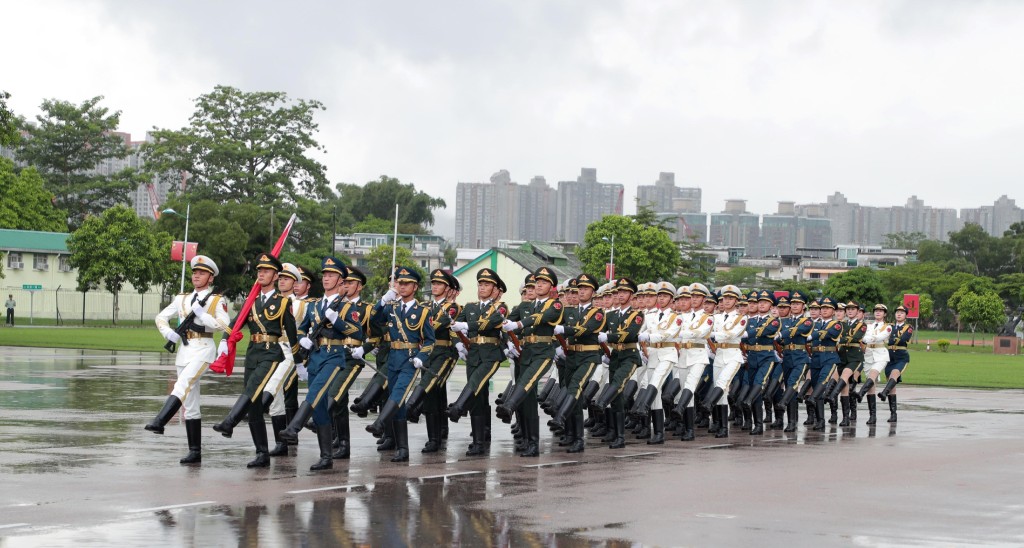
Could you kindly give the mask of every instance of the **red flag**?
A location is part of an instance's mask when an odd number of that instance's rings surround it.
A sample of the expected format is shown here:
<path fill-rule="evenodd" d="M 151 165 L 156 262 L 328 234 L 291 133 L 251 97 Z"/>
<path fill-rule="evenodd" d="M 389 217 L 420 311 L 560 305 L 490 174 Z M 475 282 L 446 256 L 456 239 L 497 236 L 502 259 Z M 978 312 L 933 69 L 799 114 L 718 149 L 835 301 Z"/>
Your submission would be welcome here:
<path fill-rule="evenodd" d="M 227 335 L 228 352 L 219 356 L 209 367 L 210 371 L 217 373 L 223 373 L 227 376 L 232 375 L 235 359 L 237 343 L 243 338 L 242 331 L 252 306 L 259 291 L 259 284 L 255 282 L 242 307 L 234 325 Z M 277 242 L 271 252 L 274 257 L 278 257 L 296 218 L 294 213 L 284 228 Z"/>
<path fill-rule="evenodd" d="M 176 262 L 182 261 L 182 241 L 173 241 L 171 249 L 171 259 Z M 190 261 L 197 253 L 198 242 L 189 242 L 186 248 L 186 261 Z"/>
<path fill-rule="evenodd" d="M 920 305 L 919 300 L 919 295 L 915 294 L 905 294 L 904 297 L 903 304 L 907 309 L 907 319 L 915 319 L 919 318 L 919 309 Z"/>

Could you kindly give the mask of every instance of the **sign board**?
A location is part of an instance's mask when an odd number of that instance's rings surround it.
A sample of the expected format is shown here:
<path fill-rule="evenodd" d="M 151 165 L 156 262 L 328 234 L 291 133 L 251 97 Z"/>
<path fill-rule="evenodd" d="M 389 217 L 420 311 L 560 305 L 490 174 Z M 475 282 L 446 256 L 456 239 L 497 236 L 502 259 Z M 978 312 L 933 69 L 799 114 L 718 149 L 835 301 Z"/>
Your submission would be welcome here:
<path fill-rule="evenodd" d="M 38 290 L 42 290 L 42 285 L 32 284 L 23 284 L 22 289 L 25 290 L 33 291 Z"/>
<path fill-rule="evenodd" d="M 609 280 L 614 279 L 615 269 L 614 265 L 610 263 L 606 263 L 606 267 L 605 278 Z"/>
<path fill-rule="evenodd" d="M 919 295 L 915 294 L 904 294 L 903 304 L 907 310 L 907 319 L 915 319 L 919 318 L 919 312 L 920 302 Z"/>
<path fill-rule="evenodd" d="M 182 261 L 182 241 L 175 241 L 172 243 L 171 254 L 171 259 L 174 261 Z M 198 242 L 188 242 L 186 253 L 186 261 L 190 261 L 197 253 Z"/>

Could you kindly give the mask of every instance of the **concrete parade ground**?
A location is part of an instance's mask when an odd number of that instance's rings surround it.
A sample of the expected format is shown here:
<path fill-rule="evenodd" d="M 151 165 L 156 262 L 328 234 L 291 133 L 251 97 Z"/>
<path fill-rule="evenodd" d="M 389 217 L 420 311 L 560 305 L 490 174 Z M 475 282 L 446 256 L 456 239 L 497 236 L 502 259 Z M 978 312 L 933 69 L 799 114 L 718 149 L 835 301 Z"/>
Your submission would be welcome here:
<path fill-rule="evenodd" d="M 192 468 L 177 464 L 187 446 L 180 414 L 160 437 L 141 428 L 158 412 L 174 380 L 172 354 L 0 347 L 0 546 L 440 546 L 915 546 L 1024 545 L 1024 391 L 899 387 L 899 423 L 887 425 L 888 405 L 878 402 L 879 425 L 868 428 L 864 403 L 855 429 L 829 425 L 825 433 L 769 431 L 756 437 L 733 427 L 727 440 L 699 431 L 696 442 L 670 441 L 654 447 L 629 435 L 627 448 L 615 451 L 592 439 L 582 454 L 567 455 L 543 426 L 540 458 L 515 457 L 508 427 L 495 418 L 490 457 L 464 457 L 469 440 L 469 419 L 451 424 L 447 450 L 425 456 L 419 451 L 426 440 L 424 423 L 410 425 L 411 462 L 394 465 L 363 429 L 372 418 L 352 417 L 352 457 L 325 473 L 308 472 L 318 455 L 314 434 L 304 431 L 292 457 L 274 459 L 269 469 L 247 470 L 244 464 L 255 455 L 245 424 L 228 440 L 209 428 L 223 417 L 241 389 L 241 370 L 229 379 L 207 373 L 203 383 L 203 464 Z M 448 388 L 453 399 L 465 379 L 459 369 Z M 504 387 L 509 377 L 505 367 L 494 378 L 493 387 Z M 357 394 L 372 372 L 367 370 L 352 391 Z"/>

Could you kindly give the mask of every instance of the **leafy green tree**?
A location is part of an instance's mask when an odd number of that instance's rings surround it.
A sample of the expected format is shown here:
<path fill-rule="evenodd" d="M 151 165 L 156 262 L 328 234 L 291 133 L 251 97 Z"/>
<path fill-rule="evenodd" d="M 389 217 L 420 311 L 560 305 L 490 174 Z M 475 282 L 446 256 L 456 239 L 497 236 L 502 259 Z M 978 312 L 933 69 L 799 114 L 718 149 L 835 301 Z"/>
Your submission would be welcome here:
<path fill-rule="evenodd" d="M 988 291 L 981 293 L 966 292 L 957 302 L 957 311 L 961 322 L 970 326 L 972 333 L 972 347 L 975 343 L 975 333 L 978 328 L 986 330 L 996 327 L 1005 321 L 1004 304 L 995 291 Z"/>
<path fill-rule="evenodd" d="M 996 286 L 997 291 L 1001 298 L 1005 300 L 1011 307 L 1015 309 L 1024 305 L 1024 273 L 1014 273 L 1000 276 L 997 281 Z"/>
<path fill-rule="evenodd" d="M 394 230 L 394 226 L 391 221 L 378 218 L 370 215 L 365 218 L 354 225 L 352 229 L 353 233 L 375 233 L 392 234 Z"/>
<path fill-rule="evenodd" d="M 8 92 L 0 90 L 0 146 L 8 146 L 12 145 L 18 141 L 19 137 L 18 126 L 19 128 L 19 118 L 8 108 L 7 101 L 11 96 Z"/>
<path fill-rule="evenodd" d="M 883 242 L 882 247 L 890 249 L 918 249 L 921 243 L 928 239 L 927 234 L 920 232 L 899 232 L 897 233 L 890 233 L 883 236 Z"/>
<path fill-rule="evenodd" d="M 1013 242 L 1013 238 L 996 238 L 990 235 L 979 225 L 972 223 L 968 223 L 959 231 L 950 233 L 950 243 L 956 255 L 964 259 L 974 267 L 973 273 L 977 275 L 994 276 L 1012 271 L 1014 266 L 1005 259 L 1012 255 L 1011 246 Z"/>
<path fill-rule="evenodd" d="M 41 176 L 35 168 L 29 167 L 16 174 L 14 163 L 4 158 L 0 158 L 0 228 L 9 229 L 57 232 L 67 231 L 66 214 L 53 206 L 52 201 L 55 196 L 44 188 L 45 184 Z"/>
<path fill-rule="evenodd" d="M 292 100 L 284 92 L 247 92 L 228 86 L 216 86 L 213 91 L 196 99 L 196 108 L 187 126 L 177 130 L 156 129 L 152 134 L 156 141 L 143 147 L 147 170 L 155 174 L 185 172 L 191 175 L 187 192 L 195 199 L 248 202 L 267 205 L 283 201 L 295 202 L 300 196 L 321 199 L 329 196 L 326 168 L 311 155 L 325 150 L 314 138 L 319 127 L 312 118 L 325 107 L 317 100 Z"/>
<path fill-rule="evenodd" d="M 133 210 L 121 205 L 108 209 L 101 215 L 91 216 L 67 239 L 71 265 L 78 269 L 79 288 L 102 286 L 113 294 L 112 320 L 116 324 L 118 311 L 118 296 L 126 283 L 131 283 L 138 291 L 144 291 L 159 278 L 160 262 L 169 262 L 166 252 L 160 249 L 160 241 L 149 228 L 148 223 L 137 216 Z"/>
<path fill-rule="evenodd" d="M 388 245 L 379 245 L 372 250 L 366 256 L 366 267 L 369 271 L 366 290 L 372 293 L 373 298 L 380 298 L 387 290 L 390 279 L 390 272 L 392 261 L 392 247 Z M 429 276 L 415 261 L 410 250 L 404 247 L 399 246 L 395 253 L 396 258 L 395 265 L 400 266 L 410 267 L 419 273 L 422 281 L 420 287 L 419 296 L 424 295 L 425 288 L 429 288 Z"/>
<path fill-rule="evenodd" d="M 926 262 L 944 262 L 951 261 L 957 257 L 953 248 L 949 243 L 932 240 L 926 240 L 921 242 L 916 248 L 918 252 L 917 256 L 919 261 Z"/>
<path fill-rule="evenodd" d="M 46 188 L 56 196 L 55 207 L 67 212 L 72 229 L 80 225 L 87 215 L 100 213 L 117 204 L 128 202 L 128 193 L 136 187 L 131 168 L 127 168 L 112 174 L 104 174 L 99 168 L 106 161 L 124 159 L 130 153 L 123 138 L 114 133 L 118 128 L 120 111 L 112 112 L 99 104 L 103 97 L 98 96 L 78 104 L 51 99 L 43 101 L 40 114 L 35 121 L 22 124 L 28 136 L 20 141 L 16 157 L 39 170 L 46 183 Z"/>
<path fill-rule="evenodd" d="M 664 280 L 671 279 L 677 275 L 681 259 L 679 248 L 666 231 L 654 226 L 645 226 L 626 216 L 609 215 L 587 226 L 583 244 L 576 254 L 584 266 L 586 272 L 598 273 L 603 276 L 605 263 L 609 262 L 611 249 L 611 238 L 615 235 L 615 277 L 629 277 L 638 282 Z"/>
<path fill-rule="evenodd" d="M 763 270 L 757 267 L 747 266 L 736 266 L 725 270 L 719 270 L 715 272 L 714 280 L 716 286 L 720 287 L 726 285 L 735 285 L 742 288 L 749 287 L 757 284 L 758 274 Z"/>
<path fill-rule="evenodd" d="M 824 286 L 824 294 L 842 302 L 852 300 L 865 305 L 884 302 L 884 289 L 877 272 L 869 267 L 859 267 L 846 272 L 837 274 L 829 277 Z"/>
<path fill-rule="evenodd" d="M 388 233 L 393 231 L 395 204 L 399 204 L 399 233 L 416 234 L 425 233 L 425 227 L 433 226 L 434 220 L 433 210 L 446 208 L 446 204 L 443 199 L 433 197 L 422 191 L 417 191 L 413 183 L 402 183 L 399 179 L 383 175 L 377 180 L 368 182 L 362 186 L 341 183 L 337 185 L 341 203 L 345 204 L 348 212 L 357 223 L 370 219 L 384 220 L 388 227 L 379 232 Z M 384 224 L 374 224 L 378 229 Z"/>

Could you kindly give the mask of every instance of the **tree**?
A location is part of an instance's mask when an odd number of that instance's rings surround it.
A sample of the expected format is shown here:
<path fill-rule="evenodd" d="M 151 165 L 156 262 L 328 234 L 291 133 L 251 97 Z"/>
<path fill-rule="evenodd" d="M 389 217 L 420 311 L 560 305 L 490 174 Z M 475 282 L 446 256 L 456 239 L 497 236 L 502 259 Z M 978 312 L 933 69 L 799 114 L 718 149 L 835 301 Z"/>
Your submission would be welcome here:
<path fill-rule="evenodd" d="M 1024 273 L 1014 273 L 1000 276 L 997 281 L 996 288 L 999 295 L 1003 299 L 1008 303 L 1011 308 L 1016 309 L 1024 305 Z"/>
<path fill-rule="evenodd" d="M 325 150 L 314 138 L 319 126 L 312 120 L 316 112 L 324 110 L 323 104 L 315 100 L 292 100 L 284 92 L 247 92 L 228 86 L 216 86 L 213 91 L 196 99 L 196 108 L 187 126 L 178 130 L 157 129 L 152 133 L 155 141 L 143 147 L 147 170 L 155 174 L 170 172 L 190 173 L 188 192 L 193 198 L 226 201 L 251 202 L 267 205 L 282 201 L 293 202 L 301 196 L 321 199 L 329 195 L 325 167 L 309 154 Z"/>
<path fill-rule="evenodd" d="M 393 230 L 395 211 L 395 204 L 399 204 L 399 232 L 407 234 L 425 233 L 425 227 L 432 226 L 434 222 L 433 210 L 446 208 L 444 199 L 433 197 L 422 191 L 417 191 L 413 183 L 402 183 L 399 179 L 383 175 L 377 180 L 368 182 L 363 186 L 342 183 L 337 185 L 341 203 L 347 207 L 347 211 L 357 223 L 369 219 L 384 220 L 388 227 L 380 232 L 389 233 Z M 374 227 L 383 228 L 381 224 Z"/>
<path fill-rule="evenodd" d="M 1014 242 L 1014 238 L 996 238 L 990 235 L 979 225 L 972 223 L 968 223 L 959 231 L 950 233 L 950 243 L 957 257 L 961 257 L 973 266 L 973 273 L 977 275 L 996 276 L 1002 273 L 1007 273 L 1013 270 L 1013 264 L 1005 260 L 1012 255 L 1011 247 Z"/>
<path fill-rule="evenodd" d="M 127 202 L 129 193 L 136 185 L 130 167 L 112 174 L 105 174 L 98 168 L 106 161 L 126 158 L 128 149 L 122 137 L 114 133 L 118 128 L 120 111 L 111 112 L 98 104 L 104 97 L 98 96 L 78 104 L 51 99 L 43 101 L 40 109 L 44 112 L 37 116 L 35 123 L 23 123 L 27 137 L 21 140 L 16 157 L 39 170 L 46 183 L 46 188 L 56 196 L 55 206 L 68 213 L 68 221 L 72 228 L 79 227 L 87 215 L 100 213 L 117 204 Z"/>
<path fill-rule="evenodd" d="M 31 167 L 25 169 L 16 174 L 14 163 L 4 158 L 0 158 L 0 228 L 9 229 L 57 232 L 67 231 L 66 214 L 53 206 L 52 201 L 55 196 L 44 188 L 45 183 L 36 169 Z"/>
<path fill-rule="evenodd" d="M 759 267 L 745 266 L 735 266 L 726 270 L 720 270 L 715 272 L 714 280 L 716 286 L 733 285 L 744 287 L 755 285 L 757 282 L 757 276 L 761 271 Z"/>
<path fill-rule="evenodd" d="M 875 304 L 885 302 L 884 290 L 877 272 L 869 267 L 859 267 L 846 272 L 837 274 L 829 277 L 824 286 L 824 294 L 833 298 L 838 302 L 847 302 L 852 299 L 861 304 Z"/>
<path fill-rule="evenodd" d="M 583 245 L 576 254 L 584 266 L 585 271 L 601 275 L 605 272 L 604 265 L 610 260 L 612 235 L 615 237 L 615 277 L 629 277 L 638 282 L 672 279 L 676 275 L 681 261 L 679 248 L 670 238 L 667 232 L 654 226 L 645 226 L 626 216 L 608 215 L 588 226 L 584 238 Z"/>
<path fill-rule="evenodd" d="M 1004 304 L 997 294 L 993 291 L 987 291 L 980 294 L 969 292 L 959 299 L 957 310 L 960 320 L 970 326 L 972 333 L 972 347 L 975 343 L 975 333 L 978 327 L 983 329 L 992 328 L 999 325 L 1005 321 Z"/>
<path fill-rule="evenodd" d="M 920 244 L 928 238 L 926 233 L 921 232 L 900 232 L 884 234 L 882 247 L 889 249 L 898 249 L 915 250 L 919 248 Z"/>
<path fill-rule="evenodd" d="M 10 97 L 9 93 L 5 91 L 0 91 L 0 146 L 10 146 L 14 144 L 18 141 L 19 137 L 18 127 L 20 122 L 17 116 L 8 108 L 7 101 Z"/>
<path fill-rule="evenodd" d="M 386 292 L 389 284 L 393 248 L 389 245 L 381 245 L 376 247 L 366 256 L 367 268 L 369 272 L 366 289 L 370 291 L 375 300 Z M 425 271 L 418 266 L 409 249 L 399 246 L 395 252 L 395 265 L 412 268 L 421 275 L 420 293 L 423 294 L 424 288 L 429 286 L 429 277 Z"/>
<path fill-rule="evenodd" d="M 78 229 L 67 240 L 71 265 L 78 269 L 78 282 L 81 289 L 102 285 L 114 295 L 112 319 L 116 324 L 118 311 L 118 296 L 125 283 L 131 283 L 138 291 L 145 291 L 153 282 L 159 279 L 160 261 L 169 261 L 165 252 L 159 248 L 160 241 L 150 230 L 147 222 L 141 219 L 128 207 L 119 205 L 109 209 L 101 215 L 88 217 Z"/>

